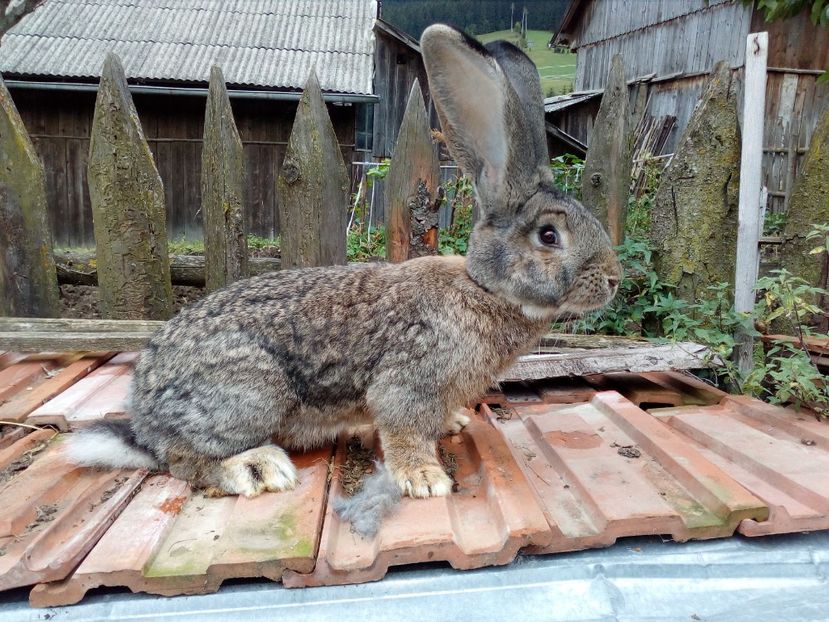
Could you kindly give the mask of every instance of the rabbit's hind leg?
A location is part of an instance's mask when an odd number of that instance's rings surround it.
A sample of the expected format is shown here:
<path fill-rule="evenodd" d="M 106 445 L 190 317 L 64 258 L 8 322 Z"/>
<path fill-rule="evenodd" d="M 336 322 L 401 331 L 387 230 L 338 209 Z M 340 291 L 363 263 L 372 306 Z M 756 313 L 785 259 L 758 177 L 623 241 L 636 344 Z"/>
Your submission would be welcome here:
<path fill-rule="evenodd" d="M 274 445 L 264 445 L 240 453 L 225 459 L 217 461 L 185 460 L 171 460 L 170 465 L 172 475 L 186 480 L 195 486 L 205 488 L 208 496 L 241 495 L 252 498 L 266 491 L 277 492 L 293 489 L 298 482 L 296 469 L 284 450 Z"/>

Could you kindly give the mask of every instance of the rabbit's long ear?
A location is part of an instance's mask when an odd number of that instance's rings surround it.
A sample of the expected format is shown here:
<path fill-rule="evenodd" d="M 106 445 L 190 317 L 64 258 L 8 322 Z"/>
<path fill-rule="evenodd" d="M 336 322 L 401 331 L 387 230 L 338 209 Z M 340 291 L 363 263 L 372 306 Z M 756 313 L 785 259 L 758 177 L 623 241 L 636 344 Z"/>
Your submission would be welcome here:
<path fill-rule="evenodd" d="M 507 215 L 515 199 L 525 198 L 535 188 L 537 181 L 536 169 L 547 164 L 547 151 L 544 133 L 543 110 L 537 71 L 531 61 L 516 48 L 507 44 L 494 46 L 495 55 L 480 44 L 463 33 L 445 25 L 433 25 L 426 29 L 420 39 L 431 91 L 451 153 L 465 173 L 473 179 L 482 208 L 489 213 L 498 212 Z"/>
<path fill-rule="evenodd" d="M 538 165 L 549 166 L 549 152 L 547 144 L 544 113 L 544 104 L 538 70 L 536 66 L 527 55 L 514 45 L 505 41 L 495 41 L 486 45 L 486 49 L 490 52 L 504 72 L 520 102 L 525 118 L 526 126 L 533 143 L 533 156 Z"/>

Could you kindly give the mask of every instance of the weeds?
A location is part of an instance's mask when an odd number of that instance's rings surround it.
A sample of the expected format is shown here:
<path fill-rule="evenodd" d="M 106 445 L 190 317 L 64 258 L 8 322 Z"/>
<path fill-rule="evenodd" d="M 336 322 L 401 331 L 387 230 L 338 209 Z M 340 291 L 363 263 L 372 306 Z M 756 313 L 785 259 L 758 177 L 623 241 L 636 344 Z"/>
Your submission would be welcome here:
<path fill-rule="evenodd" d="M 659 176 L 648 173 L 640 197 L 629 199 L 625 241 L 616 250 L 625 271 L 617 296 L 608 307 L 576 320 L 554 326 L 554 330 L 593 334 L 641 336 L 657 341 L 694 341 L 706 345 L 711 353 L 709 362 L 716 366 L 715 372 L 730 384 L 745 392 L 778 404 L 807 405 L 823 416 L 829 415 L 829 389 L 823 376 L 814 364 L 804 343 L 805 337 L 814 336 L 810 326 L 814 318 L 821 316 L 823 310 L 814 302 L 828 293 L 785 270 L 776 270 L 757 281 L 757 300 L 753 314 L 737 314 L 733 306 L 733 293 L 729 284 L 721 283 L 709 287 L 706 296 L 696 301 L 683 300 L 675 295 L 674 287 L 661 281 L 654 267 L 654 252 L 649 241 L 651 207 Z M 732 360 L 736 342 L 734 336 L 738 331 L 757 337 L 771 328 L 794 336 L 794 342 L 773 339 L 766 348 L 756 347 L 753 370 L 743 377 Z M 568 192 L 577 193 L 583 164 L 578 158 L 567 156 L 553 160 L 551 167 L 558 186 Z M 829 253 L 829 224 L 814 225 L 806 238 L 816 243 L 811 254 Z M 768 215 L 765 225 L 766 235 L 780 234 L 785 226 L 785 215 Z"/>

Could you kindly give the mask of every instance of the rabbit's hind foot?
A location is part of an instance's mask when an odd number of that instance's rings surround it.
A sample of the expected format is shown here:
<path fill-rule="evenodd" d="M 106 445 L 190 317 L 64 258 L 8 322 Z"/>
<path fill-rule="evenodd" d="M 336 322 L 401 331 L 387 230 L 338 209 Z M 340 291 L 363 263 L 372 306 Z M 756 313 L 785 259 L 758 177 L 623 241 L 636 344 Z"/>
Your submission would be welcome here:
<path fill-rule="evenodd" d="M 396 433 L 381 429 L 380 436 L 384 457 L 384 461 L 393 481 L 397 484 L 402 494 L 417 498 L 445 496 L 452 492 L 453 483 L 437 460 L 434 441 L 411 433 Z"/>
<path fill-rule="evenodd" d="M 205 490 L 206 496 L 242 495 L 246 497 L 254 497 L 264 492 L 279 492 L 295 488 L 298 482 L 296 469 L 284 450 L 274 445 L 265 445 L 241 453 L 221 461 L 213 466 L 212 471 L 206 479 L 210 483 Z"/>
<path fill-rule="evenodd" d="M 459 434 L 471 421 L 469 416 L 464 413 L 469 412 L 464 408 L 459 408 L 450 412 L 450 414 L 444 419 L 442 430 L 444 436 Z"/>
<path fill-rule="evenodd" d="M 406 467 L 394 470 L 393 477 L 404 494 L 414 498 L 420 498 L 446 496 L 452 491 L 453 483 L 439 464 L 424 464 L 416 467 Z"/>

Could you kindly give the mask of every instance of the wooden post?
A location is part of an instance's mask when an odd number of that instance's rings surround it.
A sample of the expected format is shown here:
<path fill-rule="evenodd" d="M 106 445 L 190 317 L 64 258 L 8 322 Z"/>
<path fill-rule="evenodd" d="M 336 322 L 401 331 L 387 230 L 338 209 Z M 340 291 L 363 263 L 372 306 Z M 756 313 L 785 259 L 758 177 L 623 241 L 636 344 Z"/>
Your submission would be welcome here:
<path fill-rule="evenodd" d="M 599 111 L 592 131 L 582 179 L 582 200 L 607 228 L 613 245 L 618 245 L 623 241 L 632 166 L 629 133 L 630 116 L 628 91 L 622 57 L 617 54 L 613 58 Z"/>
<path fill-rule="evenodd" d="M 654 257 L 656 271 L 662 281 L 676 287 L 676 295 L 686 300 L 701 300 L 708 295 L 708 286 L 723 282 L 733 282 L 735 262 L 740 150 L 735 81 L 728 63 L 720 62 L 715 68 L 676 148 L 670 163 L 661 176 L 651 212 L 651 239 L 655 250 Z"/>
<path fill-rule="evenodd" d="M 48 220 L 44 169 L 2 78 L 0 78 L 0 316 L 60 317 L 60 305 L 54 261 L 52 257 L 52 239 Z"/>
<path fill-rule="evenodd" d="M 277 178 L 277 196 L 280 218 L 282 268 L 306 267 L 346 263 L 346 238 L 349 180 L 331 120 L 324 102 L 315 72 L 312 68 L 298 107 L 285 158 Z"/>
<path fill-rule="evenodd" d="M 826 254 L 810 254 L 811 249 L 822 244 L 820 239 L 805 240 L 812 225 L 829 222 L 829 108 L 828 106 L 818 120 L 811 138 L 809 148 L 798 169 L 798 173 L 791 189 L 791 194 L 783 236 L 783 243 L 780 247 L 780 264 L 793 274 L 816 286 L 825 288 L 829 270 L 826 264 L 827 258 Z M 822 295 L 816 302 L 829 314 L 829 300 Z M 822 320 L 821 327 L 826 326 L 826 321 Z"/>
<path fill-rule="evenodd" d="M 438 204 L 435 200 L 440 182 L 439 162 L 431 140 L 428 116 L 418 80 L 414 80 L 398 136 L 386 183 L 386 254 L 389 261 L 400 262 L 410 258 L 436 253 L 438 244 Z"/>
<path fill-rule="evenodd" d="M 243 208 L 244 176 L 244 156 L 242 144 L 234 119 L 225 83 L 221 69 L 215 65 L 211 70 L 205 117 L 204 138 L 202 154 L 202 214 L 204 230 L 206 285 L 207 291 L 213 291 L 246 276 L 248 272 L 247 244 Z"/>
<path fill-rule="evenodd" d="M 762 167 L 768 44 L 768 33 L 751 33 L 747 38 L 746 53 L 741 156 L 738 225 L 735 282 L 735 310 L 739 313 L 752 313 L 754 306 L 759 257 L 760 215 L 760 203 L 762 184 Z M 741 332 L 737 337 L 738 344 L 735 350 L 735 356 L 738 368 L 744 376 L 753 368 L 753 338 Z"/>
<path fill-rule="evenodd" d="M 99 288 L 102 316 L 107 319 L 168 319 L 172 311 L 172 298 L 167 243 L 163 187 L 127 86 L 125 74 L 118 57 L 109 52 L 104 63 L 95 109 L 90 145 L 88 175 L 95 233 Z"/>

